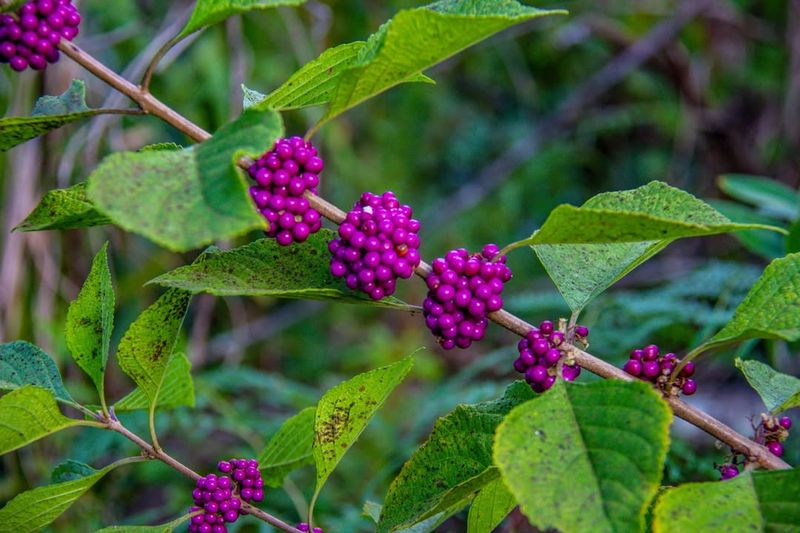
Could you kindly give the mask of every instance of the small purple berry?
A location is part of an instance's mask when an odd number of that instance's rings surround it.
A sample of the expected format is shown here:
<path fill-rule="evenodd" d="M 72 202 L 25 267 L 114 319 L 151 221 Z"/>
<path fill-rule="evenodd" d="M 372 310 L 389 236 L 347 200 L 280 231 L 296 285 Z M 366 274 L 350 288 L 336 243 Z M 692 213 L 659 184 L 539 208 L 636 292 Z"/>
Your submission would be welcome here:
<path fill-rule="evenodd" d="M 686 379 L 681 388 L 683 394 L 687 395 L 692 395 L 696 392 L 697 388 L 697 382 L 692 379 Z"/>
<path fill-rule="evenodd" d="M 784 451 L 784 447 L 780 442 L 776 441 L 770 441 L 766 446 L 769 451 L 774 455 L 778 457 L 783 456 Z"/>
<path fill-rule="evenodd" d="M 694 375 L 695 371 L 695 363 L 692 361 L 688 361 L 684 366 L 679 375 L 682 377 L 690 377 Z"/>
<path fill-rule="evenodd" d="M 623 370 L 633 376 L 639 376 L 642 372 L 642 364 L 639 360 L 631 359 L 624 365 Z"/>
<path fill-rule="evenodd" d="M 789 417 L 785 416 L 780 418 L 778 422 L 780 426 L 786 430 L 787 430 L 791 429 L 792 425 L 792 421 Z"/>
<path fill-rule="evenodd" d="M 589 328 L 585 326 L 579 325 L 575 327 L 575 334 L 579 336 L 580 337 L 588 337 L 589 333 Z"/>

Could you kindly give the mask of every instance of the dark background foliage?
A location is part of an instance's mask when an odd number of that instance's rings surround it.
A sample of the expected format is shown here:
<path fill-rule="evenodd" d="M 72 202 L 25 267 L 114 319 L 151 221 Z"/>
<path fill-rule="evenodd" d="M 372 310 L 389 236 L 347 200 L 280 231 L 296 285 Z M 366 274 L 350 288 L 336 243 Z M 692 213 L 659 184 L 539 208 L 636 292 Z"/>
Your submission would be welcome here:
<path fill-rule="evenodd" d="M 361 191 L 394 190 L 423 219 L 423 257 L 430 259 L 455 246 L 477 248 L 490 241 L 502 245 L 529 235 L 560 202 L 579 204 L 598 192 L 632 188 L 658 178 L 705 198 L 725 198 L 717 185 L 717 175 L 734 172 L 770 176 L 795 189 L 800 179 L 800 2 L 795 0 L 545 1 L 539 7 L 567 7 L 571 15 L 534 21 L 505 32 L 428 72 L 438 85 L 405 85 L 370 101 L 324 127 L 315 139 L 327 160 L 321 194 L 341 207 L 349 207 Z M 437 418 L 456 405 L 495 397 L 514 377 L 515 337 L 495 325 L 484 342 L 470 350 L 445 353 L 437 348 L 418 316 L 330 303 L 202 296 L 194 299 L 181 341 L 193 364 L 199 405 L 159 415 L 163 446 L 198 471 L 210 471 L 222 456 L 256 454 L 285 418 L 314 403 L 327 388 L 356 373 L 396 360 L 420 347 L 412 378 L 393 396 L 326 486 L 318 506 L 318 520 L 329 531 L 368 531 L 371 523 L 360 512 L 365 500 L 381 502 L 391 479 Z M 92 398 L 91 384 L 68 360 L 62 332 L 68 302 L 75 297 L 95 253 L 108 238 L 117 292 L 117 336 L 160 291 L 144 282 L 193 258 L 194 254 L 173 254 L 115 228 L 23 234 L 9 233 L 47 190 L 81 181 L 107 153 L 161 141 L 187 142 L 179 133 L 151 118 L 113 116 L 74 125 L 0 155 L 1 246 L 0 265 L 0 340 L 35 341 L 62 363 L 69 386 L 82 401 Z M 366 37 L 398 9 L 420 5 L 412 1 L 312 0 L 300 9 L 280 9 L 232 19 L 182 43 L 163 63 L 152 91 L 211 132 L 241 111 L 241 83 L 267 93 L 326 47 Z M 637 270 L 589 307 L 582 320 L 593 329 L 591 352 L 619 364 L 628 350 L 652 341 L 681 354 L 725 323 L 768 259 L 746 249 L 732 236 L 680 241 Z M 188 1 L 83 0 L 81 46 L 133 80 L 139 78 L 153 51 L 179 28 L 192 6 Z M 113 473 L 55 524 L 52 530 L 81 532 L 116 523 L 159 523 L 188 509 L 190 484 L 162 464 L 128 466 Z M 798 373 L 794 347 L 768 341 L 717 354 L 700 363 L 700 392 L 690 400 L 747 435 L 750 415 L 764 408 L 733 367 L 734 354 L 762 358 L 785 372 Z M 68 457 L 103 466 L 115 454 L 135 452 L 127 442 L 107 432 L 73 430 L 0 458 L 0 503 L 48 479 L 51 467 Z M 116 108 L 128 103 L 66 59 L 40 76 L 0 70 L 0 104 L 7 115 L 28 114 L 37 95 L 62 93 L 72 78 L 86 79 L 90 105 Z M 532 254 L 520 249 L 509 258 L 516 277 L 508 288 L 507 307 L 532 322 L 565 315 L 567 308 Z M 713 464 L 724 456 L 712 438 L 678 421 L 675 425 L 666 482 L 716 479 Z M 295 472 L 282 490 L 269 491 L 267 507 L 292 521 L 303 508 L 313 486 L 313 468 Z M 288 132 L 303 133 L 321 113 L 315 109 L 285 114 Z M 120 398 L 133 386 L 117 368 L 106 385 L 109 398 Z M 404 283 L 397 296 L 418 304 L 424 295 L 423 283 Z M 268 526 L 243 519 L 240 531 L 268 531 Z M 439 531 L 463 531 L 464 524 L 457 516 Z M 789 463 L 798 461 L 796 437 L 787 445 Z"/>

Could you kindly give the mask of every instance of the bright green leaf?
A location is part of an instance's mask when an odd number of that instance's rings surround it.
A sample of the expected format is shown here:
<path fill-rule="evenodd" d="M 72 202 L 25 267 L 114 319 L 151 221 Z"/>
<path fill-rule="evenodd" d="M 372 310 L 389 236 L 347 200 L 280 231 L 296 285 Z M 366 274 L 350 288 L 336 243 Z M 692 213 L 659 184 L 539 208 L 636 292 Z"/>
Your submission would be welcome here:
<path fill-rule="evenodd" d="M 508 27 L 545 15 L 566 14 L 561 10 L 542 10 L 523 5 L 513 0 L 442 0 L 425 7 L 400 11 L 371 36 L 353 64 L 340 74 L 335 93 L 323 121 L 329 120 L 369 98 L 403 82 L 436 64 Z"/>
<path fill-rule="evenodd" d="M 654 513 L 653 532 L 658 533 L 679 532 L 684 533 L 700 533 L 712 531 L 797 532 L 800 528 L 800 468 L 786 470 L 745 473 L 724 482 L 687 483 L 666 491 L 658 500 Z"/>
<path fill-rule="evenodd" d="M 165 524 L 154 526 L 134 526 L 130 525 L 126 526 L 110 526 L 97 531 L 96 533 L 171 533 L 181 525 L 189 521 L 191 514 L 187 514 L 175 520 Z"/>
<path fill-rule="evenodd" d="M 267 296 L 302 299 L 339 300 L 349 303 L 360 303 L 409 310 L 414 309 L 392 296 L 375 302 L 362 293 L 349 290 L 341 279 L 333 277 L 329 268 L 327 243 L 334 237 L 334 232 L 323 228 L 304 243 L 286 247 L 278 245 L 275 239 L 262 239 L 236 249 L 224 251 L 214 248 L 209 249 L 193 263 L 161 275 L 150 282 L 169 287 L 178 288 L 194 293 L 205 292 L 219 296 L 243 295 L 248 296 Z"/>
<path fill-rule="evenodd" d="M 295 6 L 303 4 L 306 0 L 197 0 L 194 11 L 186 25 L 177 38 L 182 38 L 205 27 L 222 21 L 231 16 L 248 12 L 257 9 L 266 9 L 281 6 Z"/>
<path fill-rule="evenodd" d="M 147 398 L 150 405 L 156 403 L 163 386 L 174 348 L 191 296 L 184 291 L 177 289 L 170 289 L 140 315 L 128 329 L 119 344 L 117 352 L 117 358 L 122 369 L 136 383 Z"/>
<path fill-rule="evenodd" d="M 800 202 L 797 191 L 776 180 L 762 177 L 737 174 L 728 174 L 718 177 L 718 186 L 723 192 L 736 199 L 758 207 L 760 212 L 765 215 L 778 217 L 787 221 L 792 221 L 800 216 Z"/>
<path fill-rule="evenodd" d="M 13 390 L 32 385 L 49 390 L 57 400 L 69 403 L 74 403 L 73 398 L 65 388 L 59 371 L 51 357 L 35 345 L 22 341 L 17 341 L 0 345 L 0 389 Z"/>
<path fill-rule="evenodd" d="M 84 421 L 69 418 L 64 416 L 59 409 L 52 393 L 48 390 L 34 386 L 28 385 L 11 392 L 0 398 L 0 456 L 63 429 L 76 426 L 87 425 Z"/>
<path fill-rule="evenodd" d="M 184 353 L 175 353 L 171 355 L 164 374 L 161 389 L 156 406 L 157 409 L 169 409 L 179 407 L 194 407 L 195 403 L 194 385 L 191 374 L 191 364 Z M 145 392 L 139 387 L 114 404 L 115 412 L 129 411 L 150 408 L 150 402 Z"/>
<path fill-rule="evenodd" d="M 344 455 L 359 437 L 369 422 L 391 393 L 407 375 L 413 365 L 413 358 L 410 356 L 393 364 L 360 374 L 340 384 L 326 392 L 320 400 L 316 408 L 315 425 L 315 440 L 313 448 L 313 455 L 317 470 L 317 480 L 314 498 L 318 495 L 325 482 Z"/>
<path fill-rule="evenodd" d="M 51 473 L 51 484 L 61 483 L 86 477 L 96 473 L 96 469 L 82 462 L 70 459 L 56 466 Z"/>
<path fill-rule="evenodd" d="M 80 80 L 73 80 L 69 88 L 61 96 L 43 96 L 37 102 L 31 116 L 25 117 L 8 117 L 0 118 L 0 151 L 5 151 L 13 147 L 75 121 L 108 112 L 102 109 L 94 110 L 87 108 L 85 101 L 85 83 Z"/>
<path fill-rule="evenodd" d="M 742 360 L 737 358 L 735 362 L 737 368 L 741 370 L 751 387 L 759 394 L 768 410 L 774 414 L 796 407 L 800 405 L 800 378 L 778 372 L 766 364 L 753 360 Z"/>
<path fill-rule="evenodd" d="M 0 13 L 14 11 L 20 7 L 29 0 L 0 0 Z"/>
<path fill-rule="evenodd" d="M 510 492 L 502 479 L 498 478 L 483 488 L 474 499 L 469 510 L 467 533 L 491 533 L 517 505 L 516 499 Z"/>
<path fill-rule="evenodd" d="M 258 456 L 259 467 L 264 473 L 263 477 L 265 484 L 271 487 L 280 487 L 289 472 L 306 464 L 314 464 L 313 447 L 315 435 L 315 407 L 308 407 L 286 421 L 273 436 Z"/>
<path fill-rule="evenodd" d="M 39 487 L 19 494 L 15 497 L 0 510 L 0 533 L 31 533 L 38 532 L 51 523 L 62 514 L 106 474 L 118 466 L 122 462 L 118 462 L 99 470 L 90 469 L 91 474 L 68 481 Z"/>
<path fill-rule="evenodd" d="M 734 232 L 733 236 L 739 240 L 746 248 L 770 260 L 784 256 L 787 250 L 785 243 L 792 235 L 784 236 L 768 230 L 746 230 Z M 776 224 L 775 219 L 757 213 L 753 208 L 734 202 L 719 200 L 709 200 L 707 203 L 734 222 L 748 224 Z"/>
<path fill-rule="evenodd" d="M 499 478 L 499 472 L 493 466 L 492 448 L 495 430 L 509 410 L 535 396 L 525 382 L 516 382 L 508 388 L 503 398 L 475 405 L 462 405 L 446 416 L 438 420 L 429 438 L 409 459 L 391 485 L 387 494 L 378 528 L 378 532 L 393 532 L 418 525 L 430 518 L 444 512 L 452 513 L 467 505 L 477 491 L 487 486 Z"/>
<path fill-rule="evenodd" d="M 12 230 L 26 232 L 59 229 L 75 229 L 110 224 L 110 219 L 97 211 L 86 195 L 86 183 L 82 182 L 68 188 L 51 190 L 46 193 L 39 203 L 23 221 Z"/>
<path fill-rule="evenodd" d="M 583 385 L 559 382 L 545 394 L 514 409 L 497 429 L 494 460 L 501 470 L 507 486 L 516 497 L 523 512 L 532 524 L 543 530 L 554 528 L 562 531 L 623 532 L 643 531 L 646 508 L 658 489 L 667 450 L 671 410 L 649 384 L 614 380 Z"/>
<path fill-rule="evenodd" d="M 106 242 L 94 258 L 90 272 L 77 298 L 70 304 L 67 315 L 65 337 L 66 344 L 77 365 L 89 375 L 96 387 L 101 398 L 104 398 L 104 379 L 114 321 L 114 306 L 115 300 L 108 260 Z"/>
<path fill-rule="evenodd" d="M 731 321 L 721 330 L 709 340 L 689 354 L 695 356 L 703 351 L 753 338 L 778 339 L 793 341 L 800 339 L 800 253 L 789 255 L 771 262 L 737 308 Z"/>

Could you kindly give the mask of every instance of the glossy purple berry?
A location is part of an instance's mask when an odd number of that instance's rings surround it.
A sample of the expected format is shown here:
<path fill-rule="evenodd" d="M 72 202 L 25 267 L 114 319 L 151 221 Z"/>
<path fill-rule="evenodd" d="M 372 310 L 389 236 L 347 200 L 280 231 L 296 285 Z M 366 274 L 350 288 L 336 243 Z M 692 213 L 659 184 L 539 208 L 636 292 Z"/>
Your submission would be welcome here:
<path fill-rule="evenodd" d="M 772 454 L 778 457 L 783 456 L 784 451 L 784 447 L 780 442 L 776 441 L 772 441 L 767 443 L 766 447 Z"/>
<path fill-rule="evenodd" d="M 623 370 L 633 376 L 639 376 L 642 372 L 642 364 L 639 360 L 631 359 L 624 365 Z"/>
<path fill-rule="evenodd" d="M 20 72 L 30 68 L 36 70 L 44 70 L 48 63 L 55 63 L 60 57 L 56 47 L 62 39 L 71 40 L 79 33 L 80 15 L 71 0 L 35 0 L 23 4 L 16 12 L 14 17 L 7 15 L 0 16 L 0 62 L 7 62 L 13 70 Z"/>
<path fill-rule="evenodd" d="M 588 327 L 580 325 L 579 325 L 575 327 L 575 334 L 579 336 L 580 337 L 586 337 L 589 335 L 589 331 Z"/>
<path fill-rule="evenodd" d="M 780 418 L 778 422 L 780 426 L 784 429 L 788 431 L 792 426 L 792 421 L 789 417 L 785 416 Z"/>
<path fill-rule="evenodd" d="M 538 327 L 531 330 L 518 343 L 519 356 L 514 363 L 514 369 L 522 374 L 535 392 L 543 392 L 552 387 L 556 380 L 557 366 L 567 348 L 563 333 L 554 330 L 555 326 L 552 321 L 544 321 Z M 561 370 L 564 381 L 573 381 L 580 375 L 581 367 L 576 364 L 564 364 Z"/>
<path fill-rule="evenodd" d="M 697 383 L 692 379 L 686 379 L 681 388 L 683 394 L 687 395 L 692 395 L 696 392 L 697 388 Z"/>
<path fill-rule="evenodd" d="M 300 522 L 295 528 L 304 533 L 308 533 L 310 530 L 309 524 L 304 522 Z"/>

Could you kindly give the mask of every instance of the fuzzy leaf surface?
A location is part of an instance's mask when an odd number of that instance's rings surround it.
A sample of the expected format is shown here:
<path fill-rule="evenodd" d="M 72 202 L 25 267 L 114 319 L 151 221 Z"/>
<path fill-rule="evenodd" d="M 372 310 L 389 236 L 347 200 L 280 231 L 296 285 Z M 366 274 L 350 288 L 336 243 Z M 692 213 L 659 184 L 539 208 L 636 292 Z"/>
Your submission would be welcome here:
<path fill-rule="evenodd" d="M 687 483 L 668 490 L 659 498 L 654 511 L 653 532 L 658 533 L 677 531 L 690 533 L 712 531 L 754 531 L 776 533 L 787 533 L 800 530 L 800 476 L 800 468 L 786 470 L 745 473 L 724 482 Z"/>
<path fill-rule="evenodd" d="M 742 360 L 737 358 L 735 362 L 737 368 L 741 370 L 751 387 L 759 394 L 768 410 L 774 414 L 796 407 L 800 406 L 800 379 L 791 375 L 780 373 L 768 365 L 754 360 Z"/>
<path fill-rule="evenodd" d="M 535 397 L 530 388 L 525 382 L 516 382 L 509 387 L 501 399 L 473 405 L 460 405 L 451 413 L 437 421 L 429 438 L 409 459 L 391 485 L 386 497 L 378 527 L 379 533 L 387 533 L 414 527 L 443 512 L 455 512 L 467 505 L 477 492 L 499 479 L 499 472 L 493 465 L 492 449 L 495 431 L 505 415 L 518 405 Z"/>
<path fill-rule="evenodd" d="M 468 516 L 467 533 L 491 533 L 517 505 L 516 499 L 507 488 L 502 478 L 499 478 L 482 488 L 471 504 Z"/>
<path fill-rule="evenodd" d="M 14 390 L 0 398 L 0 456 L 63 429 L 76 426 L 85 425 L 82 421 L 65 417 L 59 409 L 52 393 L 48 390 L 36 386 L 28 385 L 21 388 Z"/>
<path fill-rule="evenodd" d="M 543 530 L 610 532 L 643 531 L 646 508 L 658 490 L 667 449 L 671 412 L 668 406 L 647 384 L 639 382 L 607 381 L 588 384 L 565 384 L 561 380 L 547 393 L 514 409 L 498 428 L 494 450 L 496 462 L 508 487 L 517 499 L 523 512 L 532 524 Z"/>
<path fill-rule="evenodd" d="M 252 10 L 274 8 L 280 6 L 295 6 L 303 4 L 306 0 L 197 0 L 193 13 L 178 37 L 182 38 L 205 27 L 218 23 L 231 16 L 248 12 Z"/>
<path fill-rule="evenodd" d="M 170 357 L 163 377 L 161 389 L 156 406 L 157 409 L 169 409 L 179 407 L 195 407 L 195 396 L 194 385 L 191 373 L 191 364 L 186 355 L 182 353 L 175 353 Z M 120 412 L 150 408 L 150 401 L 146 393 L 140 388 L 136 388 L 114 405 L 115 411 Z"/>
<path fill-rule="evenodd" d="M 286 421 L 269 441 L 258 457 L 259 467 L 264 472 L 263 478 L 266 485 L 276 488 L 281 486 L 287 474 L 303 465 L 314 463 L 313 448 L 315 433 L 315 407 L 308 407 Z"/>
<path fill-rule="evenodd" d="M 13 231 L 21 231 L 26 232 L 60 229 L 75 229 L 110 224 L 110 219 L 97 211 L 87 196 L 86 191 L 87 185 L 84 181 L 68 188 L 50 190 L 43 196 L 39 203 L 23 221 L 15 227 Z"/>
<path fill-rule="evenodd" d="M 157 401 L 162 388 L 166 381 L 167 372 L 173 355 L 173 351 L 191 296 L 187 292 L 177 289 L 170 289 L 140 315 L 129 327 L 119 344 L 117 352 L 117 358 L 122 369 L 139 387 L 151 406 Z"/>
<path fill-rule="evenodd" d="M 410 356 L 393 364 L 360 374 L 336 386 L 325 393 L 316 407 L 314 428 L 315 434 L 313 453 L 317 471 L 315 495 L 318 494 L 325 482 L 344 455 L 359 437 L 369 422 L 391 393 L 407 375 L 413 365 L 413 358 Z"/>
<path fill-rule="evenodd" d="M 349 303 L 367 304 L 409 310 L 414 308 L 393 297 L 385 298 L 376 302 L 362 293 L 349 290 L 341 279 L 335 277 L 330 273 L 327 244 L 335 236 L 332 231 L 323 228 L 303 243 L 286 247 L 278 245 L 275 239 L 262 239 L 229 251 L 210 248 L 192 264 L 181 267 L 153 279 L 150 283 L 185 290 L 194 294 L 203 292 L 221 296 L 243 295 L 250 296 L 267 296 L 298 299 L 339 300 Z"/>
<path fill-rule="evenodd" d="M 7 390 L 14 390 L 30 385 L 49 390 L 57 400 L 69 403 L 75 402 L 64 386 L 61 375 L 52 358 L 38 347 L 25 341 L 15 341 L 10 343 L 0 344 L 0 389 Z"/>
<path fill-rule="evenodd" d="M 108 245 L 106 242 L 93 260 L 90 272 L 76 299 L 70 303 L 67 314 L 65 337 L 66 344 L 76 364 L 89 375 L 102 398 L 104 394 L 104 379 L 113 327 L 115 298 L 108 261 L 107 250 Z"/>

